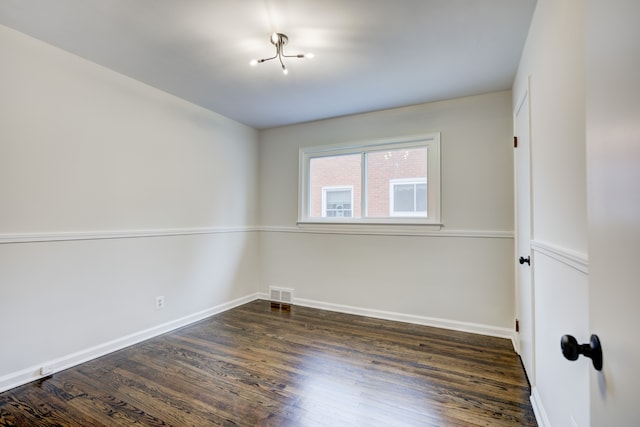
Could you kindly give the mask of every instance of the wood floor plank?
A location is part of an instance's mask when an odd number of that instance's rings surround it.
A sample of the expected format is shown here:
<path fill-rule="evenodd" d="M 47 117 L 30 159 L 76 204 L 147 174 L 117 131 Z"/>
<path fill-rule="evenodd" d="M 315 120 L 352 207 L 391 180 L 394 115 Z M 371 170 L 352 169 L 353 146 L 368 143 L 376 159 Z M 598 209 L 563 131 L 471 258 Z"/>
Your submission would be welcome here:
<path fill-rule="evenodd" d="M 254 301 L 197 323 L 59 373 L 43 381 L 30 384 L 0 394 L 0 426 L 58 425 L 63 426 L 113 426 L 134 424 L 152 426 L 451 426 L 536 426 L 529 398 L 530 391 L 519 359 L 508 340 L 440 329 L 294 306 L 288 311 L 274 310 L 267 301 Z"/>
<path fill-rule="evenodd" d="M 59 425 L 63 426 L 80 427 L 93 424 L 91 418 L 87 418 L 81 413 L 68 406 L 68 395 L 51 384 L 48 377 L 47 379 L 34 382 L 25 388 L 24 392 L 19 394 L 7 393 L 0 395 L 0 412 L 2 416 L 0 420 L 0 426 L 12 426 L 16 425 L 33 426 L 52 426 Z"/>

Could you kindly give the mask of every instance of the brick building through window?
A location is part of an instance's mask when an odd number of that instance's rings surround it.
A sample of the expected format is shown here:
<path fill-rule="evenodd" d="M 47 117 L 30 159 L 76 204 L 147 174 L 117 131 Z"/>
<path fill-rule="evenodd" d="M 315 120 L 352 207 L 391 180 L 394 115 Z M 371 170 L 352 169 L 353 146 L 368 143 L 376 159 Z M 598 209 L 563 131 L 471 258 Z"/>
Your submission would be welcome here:
<path fill-rule="evenodd" d="M 359 218 L 363 216 L 362 210 L 363 184 L 363 167 L 366 172 L 366 193 L 365 216 L 369 218 L 408 217 L 427 217 L 427 155 L 428 151 L 426 147 L 374 150 L 364 154 L 350 154 L 310 158 L 309 172 L 310 182 L 310 218 L 346 217 Z"/>

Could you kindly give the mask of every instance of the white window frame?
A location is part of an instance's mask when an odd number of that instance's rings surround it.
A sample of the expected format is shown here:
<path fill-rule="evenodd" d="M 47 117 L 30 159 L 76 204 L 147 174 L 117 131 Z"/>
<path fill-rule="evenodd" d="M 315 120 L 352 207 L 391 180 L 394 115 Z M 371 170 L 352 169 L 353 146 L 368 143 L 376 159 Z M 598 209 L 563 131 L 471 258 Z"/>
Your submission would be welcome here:
<path fill-rule="evenodd" d="M 440 175 L 440 132 L 410 136 L 384 140 L 356 142 L 301 148 L 299 152 L 299 183 L 298 226 L 327 224 L 368 225 L 396 225 L 401 224 L 431 226 L 439 228 L 442 224 L 440 212 L 441 200 Z M 408 149 L 411 148 L 427 148 L 428 152 L 427 179 L 428 184 L 427 195 L 427 217 L 390 216 L 383 218 L 311 217 L 310 163 L 313 158 L 330 157 L 339 155 L 360 154 L 364 160 L 365 153 L 387 150 Z M 360 211 L 364 216 L 367 210 L 366 178 L 367 174 L 366 167 L 363 163 L 361 174 L 362 190 Z M 355 214 L 356 208 L 352 202 L 352 209 Z"/>
<path fill-rule="evenodd" d="M 394 187 L 396 185 L 402 185 L 413 184 L 414 186 L 420 184 L 427 184 L 427 177 L 423 178 L 411 178 L 391 179 L 389 182 L 389 217 L 424 217 L 424 214 L 420 211 L 394 211 L 394 197 L 395 196 Z M 427 214 L 429 207 L 427 198 Z M 427 196 L 429 190 L 427 186 Z M 414 200 L 415 198 L 415 189 L 414 191 Z"/>
<path fill-rule="evenodd" d="M 353 186 L 323 186 L 322 189 L 322 214 L 321 214 L 323 218 L 334 218 L 332 217 L 327 217 L 327 211 L 326 196 L 327 192 L 336 191 L 343 191 L 347 190 L 350 191 L 350 201 L 352 216 L 353 217 L 354 208 L 353 199 L 354 199 L 353 194 Z M 349 217 L 334 217 L 337 218 L 351 218 Z"/>

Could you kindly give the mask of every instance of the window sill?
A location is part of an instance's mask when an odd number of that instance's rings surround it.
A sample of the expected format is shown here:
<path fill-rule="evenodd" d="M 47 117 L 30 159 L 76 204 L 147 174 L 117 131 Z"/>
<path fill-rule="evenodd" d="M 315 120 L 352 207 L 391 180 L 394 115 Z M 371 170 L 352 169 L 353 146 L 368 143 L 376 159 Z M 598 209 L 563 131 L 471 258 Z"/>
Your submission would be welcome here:
<path fill-rule="evenodd" d="M 418 223 L 414 221 L 400 222 L 346 222 L 328 221 L 316 222 L 300 221 L 296 224 L 301 231 L 310 232 L 332 234 L 351 234 L 374 235 L 406 235 L 410 236 L 421 235 L 438 235 L 444 224 L 424 223 Z"/>

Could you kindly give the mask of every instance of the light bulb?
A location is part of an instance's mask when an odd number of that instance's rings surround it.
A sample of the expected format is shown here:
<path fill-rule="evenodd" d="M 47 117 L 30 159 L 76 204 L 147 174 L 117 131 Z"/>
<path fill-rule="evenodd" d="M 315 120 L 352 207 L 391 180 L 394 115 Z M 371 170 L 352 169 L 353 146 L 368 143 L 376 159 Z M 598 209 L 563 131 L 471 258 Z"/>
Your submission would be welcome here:
<path fill-rule="evenodd" d="M 287 68 L 283 66 L 283 73 L 284 75 L 288 75 L 288 70 Z"/>
<path fill-rule="evenodd" d="M 252 59 L 249 63 L 250 66 L 256 66 L 258 64 L 258 60 L 256 59 Z"/>
<path fill-rule="evenodd" d="M 274 32 L 271 36 L 271 40 L 272 44 L 276 45 L 278 43 L 279 39 L 278 33 Z"/>
<path fill-rule="evenodd" d="M 304 55 L 304 57 L 310 59 L 312 59 L 316 56 L 312 53 L 308 53 Z"/>

